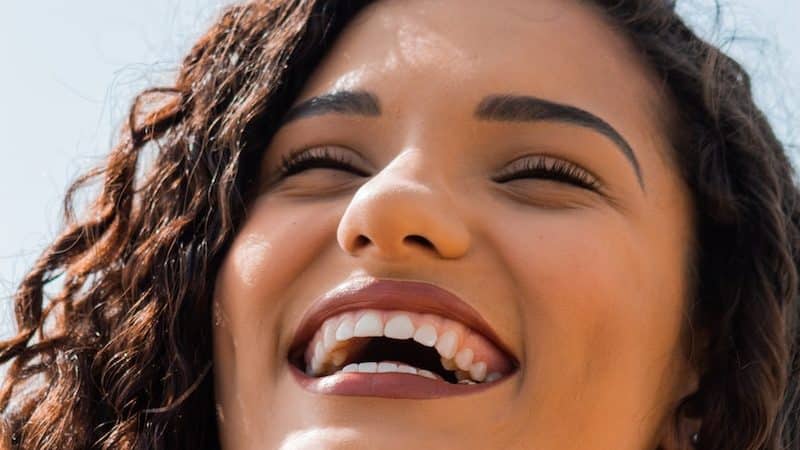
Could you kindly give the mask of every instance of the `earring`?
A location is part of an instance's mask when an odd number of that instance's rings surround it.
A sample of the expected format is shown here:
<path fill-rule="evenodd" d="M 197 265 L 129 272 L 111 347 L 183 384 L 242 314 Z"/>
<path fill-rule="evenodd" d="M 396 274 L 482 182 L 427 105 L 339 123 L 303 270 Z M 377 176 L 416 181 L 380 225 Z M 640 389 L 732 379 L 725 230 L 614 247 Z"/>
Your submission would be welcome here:
<path fill-rule="evenodd" d="M 695 432 L 691 435 L 690 440 L 692 446 L 697 447 L 699 443 L 699 432 Z"/>

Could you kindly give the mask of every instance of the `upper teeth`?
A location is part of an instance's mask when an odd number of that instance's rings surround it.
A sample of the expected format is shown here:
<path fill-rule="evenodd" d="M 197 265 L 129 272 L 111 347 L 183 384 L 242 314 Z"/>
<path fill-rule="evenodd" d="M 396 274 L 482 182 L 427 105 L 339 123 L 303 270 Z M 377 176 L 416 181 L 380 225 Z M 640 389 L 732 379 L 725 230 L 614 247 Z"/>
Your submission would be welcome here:
<path fill-rule="evenodd" d="M 353 363 L 342 367 L 354 345 L 351 339 L 359 337 L 385 337 L 393 339 L 412 339 L 422 345 L 435 348 L 441 356 L 443 366 L 449 370 L 455 370 L 457 380 L 492 381 L 500 377 L 502 372 L 509 368 L 492 345 L 481 335 L 473 332 L 460 323 L 431 314 L 421 314 L 402 311 L 360 310 L 343 313 L 327 319 L 311 341 L 306 352 L 307 371 L 310 375 L 319 376 L 338 372 L 398 372 L 415 374 L 432 378 L 440 378 L 430 371 L 388 361 Z"/>

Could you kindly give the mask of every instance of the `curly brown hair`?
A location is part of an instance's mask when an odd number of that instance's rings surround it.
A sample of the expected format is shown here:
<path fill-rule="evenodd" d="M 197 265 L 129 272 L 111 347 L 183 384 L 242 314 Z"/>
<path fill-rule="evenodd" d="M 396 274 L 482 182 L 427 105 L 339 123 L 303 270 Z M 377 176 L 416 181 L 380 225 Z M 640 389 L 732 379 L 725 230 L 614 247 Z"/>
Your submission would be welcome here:
<path fill-rule="evenodd" d="M 174 86 L 145 90 L 133 102 L 122 138 L 103 166 L 80 177 L 68 190 L 65 201 L 65 229 L 43 253 L 13 296 L 18 334 L 0 344 L 0 363 L 11 362 L 0 395 L 0 435 L 8 449 L 186 449 L 219 448 L 212 373 L 212 294 L 214 275 L 247 212 L 256 182 L 258 163 L 282 116 L 340 32 L 369 1 L 321 0 L 258 0 L 228 8 L 184 60 Z M 611 24 L 633 42 L 645 61 L 660 76 L 679 113 L 670 135 L 675 160 L 693 197 L 695 229 L 693 266 L 694 291 L 687 323 L 708 333 L 708 345 L 694 357 L 702 375 L 698 391 L 684 399 L 677 413 L 702 418 L 700 449 L 800 449 L 799 403 L 800 347 L 798 285 L 800 197 L 786 152 L 753 99 L 747 72 L 718 48 L 700 39 L 666 2 L 647 0 L 597 0 L 586 3 L 602 11 Z M 94 180 L 101 180 L 102 190 L 86 213 L 73 213 L 73 196 Z M 144 154 L 155 152 L 154 162 L 143 168 Z"/>

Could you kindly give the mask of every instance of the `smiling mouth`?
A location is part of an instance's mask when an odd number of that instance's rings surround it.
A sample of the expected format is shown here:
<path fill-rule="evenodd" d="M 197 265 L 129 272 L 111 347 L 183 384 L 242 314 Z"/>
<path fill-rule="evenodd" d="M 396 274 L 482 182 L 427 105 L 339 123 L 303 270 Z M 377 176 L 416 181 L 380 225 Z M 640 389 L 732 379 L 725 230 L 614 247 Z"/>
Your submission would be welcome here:
<path fill-rule="evenodd" d="M 293 375 L 302 387 L 315 393 L 400 398 L 433 398 L 477 392 L 501 382 L 516 371 L 518 364 L 502 347 L 493 331 L 473 309 L 452 294 L 430 284 L 404 281 L 372 279 L 366 283 L 335 292 L 316 303 L 303 320 L 289 355 Z"/>

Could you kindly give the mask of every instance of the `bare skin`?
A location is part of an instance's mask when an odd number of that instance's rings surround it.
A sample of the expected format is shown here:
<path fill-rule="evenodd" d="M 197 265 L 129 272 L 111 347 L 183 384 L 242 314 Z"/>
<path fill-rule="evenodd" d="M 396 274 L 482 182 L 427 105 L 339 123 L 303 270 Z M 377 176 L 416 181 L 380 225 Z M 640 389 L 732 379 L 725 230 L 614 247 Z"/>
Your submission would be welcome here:
<path fill-rule="evenodd" d="M 670 162 L 664 120 L 669 109 L 656 80 L 626 42 L 596 12 L 577 2 L 558 0 L 461 1 L 457 0 L 378 1 L 349 25 L 331 53 L 316 70 L 297 102 L 338 91 L 368 92 L 377 100 L 379 114 L 323 113 L 299 117 L 280 128 L 265 154 L 262 170 L 263 188 L 218 275 L 215 299 L 215 372 L 223 447 L 227 450 L 274 449 L 630 449 L 683 448 L 689 442 L 683 429 L 676 443 L 671 422 L 676 402 L 696 388 L 697 376 L 686 361 L 681 331 L 686 303 L 687 244 L 691 235 L 688 193 Z M 362 277 L 426 281 L 457 294 L 481 314 L 521 364 L 508 381 L 474 394 L 421 400 L 329 395 L 305 391 L 291 375 L 287 353 L 301 318 L 316 298 L 344 282 Z M 627 156 L 621 144 L 591 127 L 555 121 L 507 121 L 476 118 L 477 106 L 489 96 L 510 94 L 570 105 L 603 119 L 628 143 L 633 154 Z M 365 176 L 343 168 L 312 168 L 275 181 L 281 158 L 296 148 L 320 148 L 351 161 Z M 591 182 L 592 188 L 532 175 L 498 183 L 497 175 L 543 157 L 569 164 Z"/>

